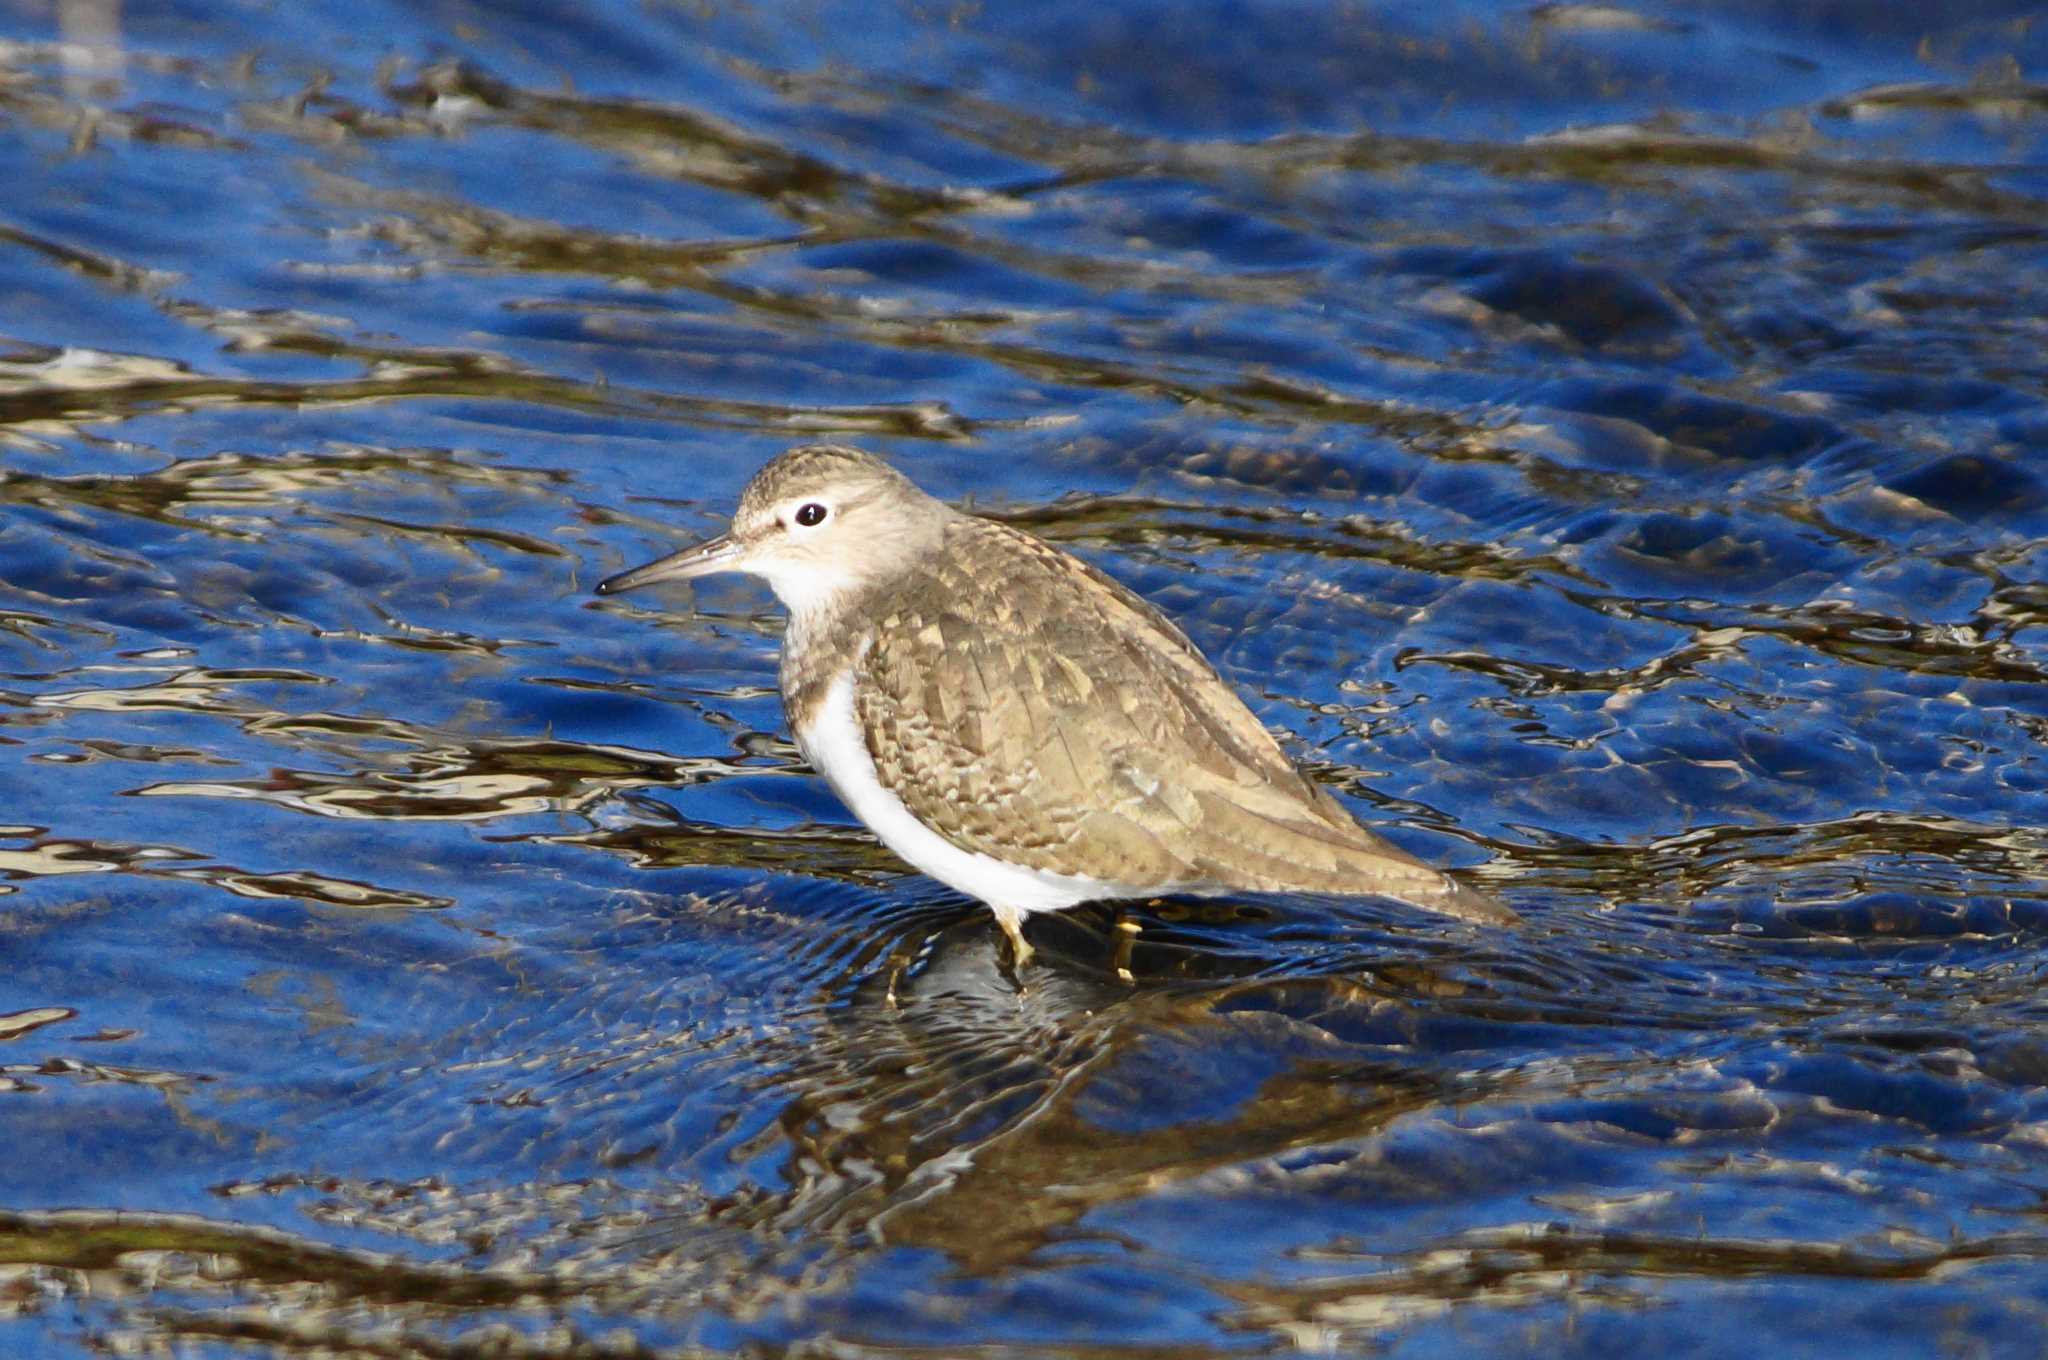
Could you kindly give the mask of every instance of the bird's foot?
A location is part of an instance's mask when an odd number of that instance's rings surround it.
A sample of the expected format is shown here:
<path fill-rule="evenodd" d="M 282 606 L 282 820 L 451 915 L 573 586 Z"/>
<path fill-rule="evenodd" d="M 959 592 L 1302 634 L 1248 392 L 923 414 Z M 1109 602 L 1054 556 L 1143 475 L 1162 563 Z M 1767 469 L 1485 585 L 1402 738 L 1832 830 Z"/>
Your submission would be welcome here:
<path fill-rule="evenodd" d="M 1008 940 L 1011 948 L 1009 964 L 1012 975 L 1021 982 L 1021 972 L 1030 962 L 1034 956 L 1035 951 L 1025 938 L 1021 929 L 1022 913 L 998 911 L 996 917 Z"/>

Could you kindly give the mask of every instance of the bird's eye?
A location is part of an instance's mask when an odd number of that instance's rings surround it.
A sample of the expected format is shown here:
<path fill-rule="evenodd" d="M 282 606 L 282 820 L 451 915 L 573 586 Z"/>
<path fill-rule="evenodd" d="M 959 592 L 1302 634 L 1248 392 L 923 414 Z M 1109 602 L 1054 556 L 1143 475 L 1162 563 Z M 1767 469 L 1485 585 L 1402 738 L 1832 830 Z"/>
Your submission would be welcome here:
<path fill-rule="evenodd" d="M 797 525 L 805 527 L 813 527 L 821 523 L 826 519 L 828 512 L 826 505 L 815 502 L 804 503 L 796 510 L 794 518 Z"/>

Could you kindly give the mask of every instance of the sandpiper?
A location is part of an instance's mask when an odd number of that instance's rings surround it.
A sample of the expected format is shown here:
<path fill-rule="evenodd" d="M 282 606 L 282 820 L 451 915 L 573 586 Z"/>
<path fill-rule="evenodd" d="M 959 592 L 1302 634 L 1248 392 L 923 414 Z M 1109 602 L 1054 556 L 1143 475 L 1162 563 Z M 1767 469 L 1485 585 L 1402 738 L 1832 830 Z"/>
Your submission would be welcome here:
<path fill-rule="evenodd" d="M 727 571 L 763 577 L 789 611 L 779 670 L 786 714 L 799 748 L 856 816 L 909 865 L 989 906 L 1022 966 L 1033 954 L 1020 929 L 1024 916 L 1095 900 L 1252 890 L 1381 897 L 1480 923 L 1512 924 L 1515 913 L 1362 828 L 1330 792 L 1306 776 L 1182 632 L 1149 603 L 1092 566 L 1020 530 L 948 507 L 868 452 L 820 443 L 792 448 L 767 463 L 745 487 L 728 532 L 599 583 L 598 594 Z"/>

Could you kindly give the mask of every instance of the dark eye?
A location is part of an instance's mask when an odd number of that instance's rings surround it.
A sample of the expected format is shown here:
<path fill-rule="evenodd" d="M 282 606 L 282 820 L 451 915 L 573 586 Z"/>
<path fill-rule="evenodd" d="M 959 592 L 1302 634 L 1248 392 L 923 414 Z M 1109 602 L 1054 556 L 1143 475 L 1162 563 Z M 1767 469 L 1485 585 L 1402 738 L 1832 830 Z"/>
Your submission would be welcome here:
<path fill-rule="evenodd" d="M 797 509 L 794 517 L 797 524 L 804 527 L 814 527 L 826 519 L 828 512 L 826 505 L 814 502 L 804 504 Z"/>

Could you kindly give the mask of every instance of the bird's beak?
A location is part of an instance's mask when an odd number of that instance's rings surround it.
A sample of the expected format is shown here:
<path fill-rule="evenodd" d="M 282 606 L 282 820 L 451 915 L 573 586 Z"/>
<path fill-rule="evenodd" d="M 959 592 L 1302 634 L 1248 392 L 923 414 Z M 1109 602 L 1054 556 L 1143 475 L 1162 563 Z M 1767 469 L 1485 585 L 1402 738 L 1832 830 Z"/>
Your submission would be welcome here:
<path fill-rule="evenodd" d="M 705 575 L 737 569 L 749 546 L 729 532 L 710 539 L 670 555 L 605 579 L 596 585 L 595 593 L 602 595 L 614 594 L 662 581 L 690 579 Z"/>

